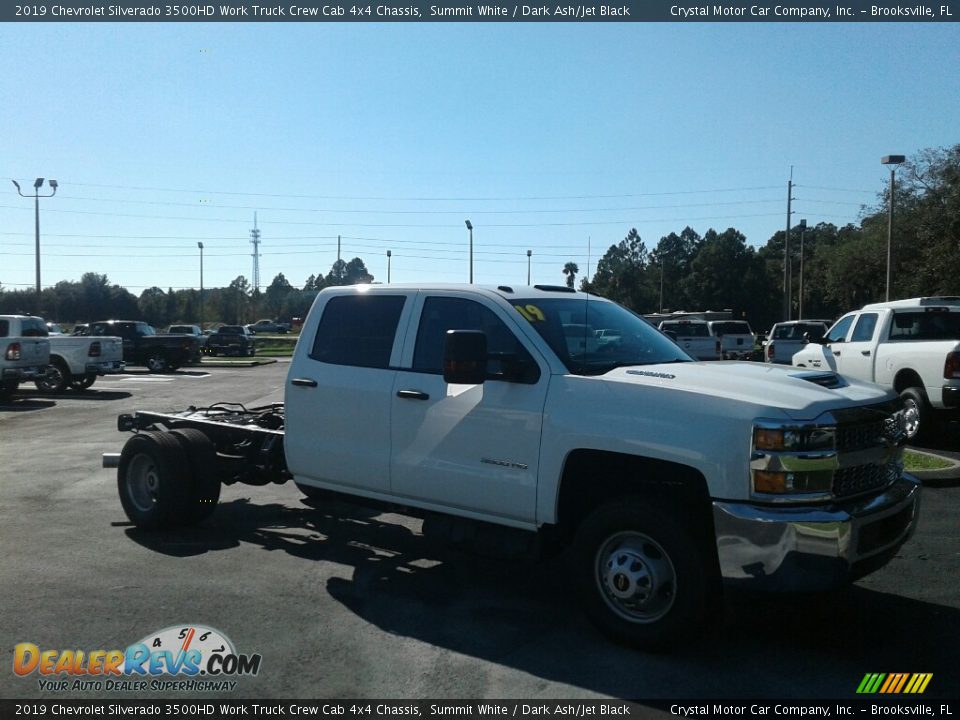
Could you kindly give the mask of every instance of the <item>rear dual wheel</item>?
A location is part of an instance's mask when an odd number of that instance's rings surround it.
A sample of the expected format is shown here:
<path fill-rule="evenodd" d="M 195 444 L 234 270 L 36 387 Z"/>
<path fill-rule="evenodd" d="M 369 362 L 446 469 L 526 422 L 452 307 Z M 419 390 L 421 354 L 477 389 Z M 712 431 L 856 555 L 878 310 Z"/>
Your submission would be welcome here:
<path fill-rule="evenodd" d="M 212 443 L 203 432 L 193 429 L 180 429 L 167 432 L 151 431 L 138 433 L 129 439 L 122 450 L 118 471 L 118 491 L 123 508 L 129 519 L 139 528 L 152 529 L 195 524 L 209 516 L 213 511 L 219 498 L 220 486 L 215 449 Z"/>

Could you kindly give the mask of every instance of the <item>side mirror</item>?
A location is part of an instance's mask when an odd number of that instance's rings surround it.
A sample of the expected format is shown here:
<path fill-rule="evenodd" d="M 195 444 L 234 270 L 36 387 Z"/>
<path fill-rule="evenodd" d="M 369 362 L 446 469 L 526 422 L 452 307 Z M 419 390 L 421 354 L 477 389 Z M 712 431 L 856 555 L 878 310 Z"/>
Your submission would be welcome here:
<path fill-rule="evenodd" d="M 486 336 L 482 331 L 468 330 L 447 330 L 445 337 L 443 363 L 443 375 L 445 382 L 453 384 L 481 384 L 485 381 L 487 373 L 487 341 Z"/>

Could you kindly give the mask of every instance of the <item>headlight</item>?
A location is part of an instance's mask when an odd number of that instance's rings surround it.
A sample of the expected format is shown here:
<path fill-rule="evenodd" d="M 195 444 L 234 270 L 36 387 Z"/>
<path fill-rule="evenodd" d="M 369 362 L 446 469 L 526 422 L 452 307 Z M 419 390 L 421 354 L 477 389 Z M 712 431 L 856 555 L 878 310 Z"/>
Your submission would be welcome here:
<path fill-rule="evenodd" d="M 832 490 L 835 470 L 838 466 L 836 447 L 836 431 L 833 426 L 815 425 L 787 425 L 771 421 L 758 421 L 752 430 L 751 477 L 753 494 L 769 500 L 789 500 L 793 495 L 795 500 L 828 499 Z"/>
<path fill-rule="evenodd" d="M 834 427 L 811 426 L 787 427 L 775 428 L 755 425 L 753 439 L 753 448 L 760 451 L 789 452 L 805 451 L 810 452 L 835 450 L 836 434 Z"/>

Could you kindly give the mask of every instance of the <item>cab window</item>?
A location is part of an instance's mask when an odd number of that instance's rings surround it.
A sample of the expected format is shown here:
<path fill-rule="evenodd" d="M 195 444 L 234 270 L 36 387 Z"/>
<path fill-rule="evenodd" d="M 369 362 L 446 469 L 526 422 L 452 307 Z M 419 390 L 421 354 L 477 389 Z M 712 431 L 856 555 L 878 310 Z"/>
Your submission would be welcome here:
<path fill-rule="evenodd" d="M 825 339 L 828 343 L 835 343 L 844 342 L 851 326 L 856 316 L 851 315 L 845 317 L 838 321 L 826 336 Z"/>
<path fill-rule="evenodd" d="M 331 364 L 375 368 L 388 368 L 396 331 L 405 301 L 405 296 L 373 295 L 350 295 L 334 297 L 325 306 L 309 356 L 314 360 Z"/>
<path fill-rule="evenodd" d="M 866 342 L 872 339 L 877 322 L 878 316 L 876 313 L 862 313 L 858 319 L 850 342 Z"/>
<path fill-rule="evenodd" d="M 488 357 L 488 380 L 511 380 L 520 382 L 535 383 L 539 377 L 539 369 L 535 362 L 511 330 L 490 309 L 472 300 L 449 297 L 427 297 L 424 303 L 417 335 L 412 370 L 441 375 L 445 337 L 447 330 L 479 330 L 486 334 Z M 510 371 L 519 365 L 524 367 L 525 372 L 522 378 Z"/>

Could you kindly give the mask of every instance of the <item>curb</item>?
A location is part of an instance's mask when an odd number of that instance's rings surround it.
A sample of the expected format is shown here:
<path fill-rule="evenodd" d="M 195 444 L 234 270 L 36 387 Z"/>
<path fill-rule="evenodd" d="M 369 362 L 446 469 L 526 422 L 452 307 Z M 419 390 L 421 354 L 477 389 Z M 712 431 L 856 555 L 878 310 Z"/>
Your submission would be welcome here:
<path fill-rule="evenodd" d="M 240 359 L 235 361 L 225 360 L 202 360 L 199 367 L 234 367 L 254 367 L 260 365 L 272 364 L 277 362 L 276 358 L 264 357 L 263 358 L 247 359 Z"/>
<path fill-rule="evenodd" d="M 915 470 L 909 472 L 922 481 L 924 485 L 929 485 L 934 487 L 956 485 L 960 484 L 960 461 L 932 452 L 911 447 L 908 450 L 919 455 L 936 458 L 942 461 L 952 463 L 948 468 L 924 470 Z"/>

